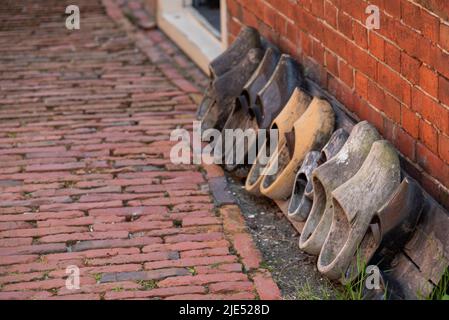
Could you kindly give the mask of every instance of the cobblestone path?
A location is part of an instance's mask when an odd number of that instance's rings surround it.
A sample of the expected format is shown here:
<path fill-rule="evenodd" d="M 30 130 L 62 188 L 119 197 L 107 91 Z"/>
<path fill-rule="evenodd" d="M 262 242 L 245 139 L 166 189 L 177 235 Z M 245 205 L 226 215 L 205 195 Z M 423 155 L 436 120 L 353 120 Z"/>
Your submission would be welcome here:
<path fill-rule="evenodd" d="M 67 1 L 3 0 L 0 9 L 0 299 L 257 299 L 279 298 L 280 294 L 268 271 L 261 268 L 261 256 L 247 231 L 238 206 L 230 202 L 215 203 L 210 190 L 225 187 L 223 173 L 217 166 L 177 166 L 170 162 L 170 132 L 176 128 L 191 128 L 196 106 L 194 98 L 202 92 L 196 87 L 205 81 L 197 70 L 159 30 L 138 30 L 127 20 L 113 1 L 77 0 L 81 14 L 81 30 L 68 31 L 65 27 Z M 80 270 L 80 289 L 67 285 L 76 273 L 75 265 Z"/>

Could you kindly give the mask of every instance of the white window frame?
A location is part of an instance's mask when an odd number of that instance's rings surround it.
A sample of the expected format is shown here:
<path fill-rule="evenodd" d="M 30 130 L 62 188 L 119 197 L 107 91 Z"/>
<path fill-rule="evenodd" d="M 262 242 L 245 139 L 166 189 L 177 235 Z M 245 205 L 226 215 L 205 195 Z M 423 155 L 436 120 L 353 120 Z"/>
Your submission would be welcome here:
<path fill-rule="evenodd" d="M 220 0 L 221 20 L 221 35 L 211 26 L 209 22 L 196 11 L 192 6 L 192 0 L 158 0 L 157 21 L 159 28 L 163 31 L 193 60 L 204 72 L 208 73 L 208 66 L 211 61 L 226 49 L 228 44 L 227 40 L 228 36 L 227 31 L 227 15 L 226 0 Z"/>

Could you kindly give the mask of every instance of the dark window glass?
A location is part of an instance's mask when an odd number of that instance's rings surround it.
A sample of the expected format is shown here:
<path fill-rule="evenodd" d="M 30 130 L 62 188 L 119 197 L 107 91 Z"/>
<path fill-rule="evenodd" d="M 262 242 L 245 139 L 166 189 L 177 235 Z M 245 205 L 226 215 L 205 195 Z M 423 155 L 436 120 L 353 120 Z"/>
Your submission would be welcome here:
<path fill-rule="evenodd" d="M 193 0 L 193 7 L 212 25 L 216 30 L 220 31 L 221 27 L 220 18 L 220 0 Z"/>

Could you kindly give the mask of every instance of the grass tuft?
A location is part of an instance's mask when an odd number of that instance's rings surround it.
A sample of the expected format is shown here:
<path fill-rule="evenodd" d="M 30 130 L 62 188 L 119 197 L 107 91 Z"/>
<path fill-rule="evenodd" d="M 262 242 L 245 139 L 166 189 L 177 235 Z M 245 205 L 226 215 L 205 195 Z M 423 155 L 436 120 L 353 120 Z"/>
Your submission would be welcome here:
<path fill-rule="evenodd" d="M 430 295 L 425 299 L 429 300 L 443 300 L 448 301 L 449 299 L 449 268 L 447 268 L 444 273 L 439 283 L 434 289 Z"/>
<path fill-rule="evenodd" d="M 138 283 L 144 290 L 151 290 L 157 288 L 157 281 L 153 280 L 139 280 Z"/>

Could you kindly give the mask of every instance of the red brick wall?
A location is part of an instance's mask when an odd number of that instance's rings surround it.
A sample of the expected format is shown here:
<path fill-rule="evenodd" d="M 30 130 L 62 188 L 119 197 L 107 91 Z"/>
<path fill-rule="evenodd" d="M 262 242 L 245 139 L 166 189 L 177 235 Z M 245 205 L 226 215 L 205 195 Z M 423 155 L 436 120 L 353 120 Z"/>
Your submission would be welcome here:
<path fill-rule="evenodd" d="M 254 26 L 284 51 L 292 55 L 306 66 L 308 75 L 331 93 L 361 120 L 367 120 L 374 124 L 387 139 L 391 141 L 406 158 L 406 169 L 438 200 L 449 208 L 449 21 L 449 0 L 246 0 L 227 0 L 229 17 L 228 22 L 231 41 L 238 33 L 242 24 Z M 364 10 L 370 3 L 380 7 L 380 29 L 369 31 L 365 26 L 367 15 Z"/>

